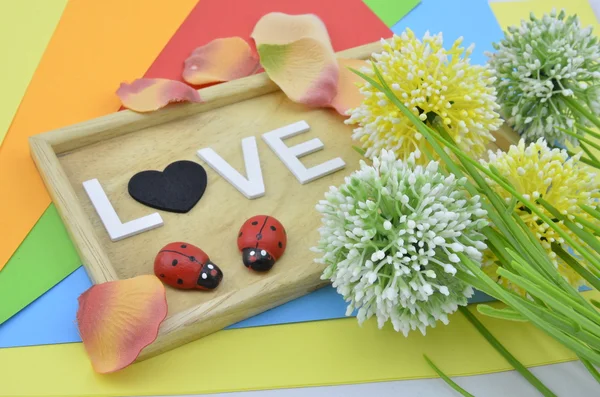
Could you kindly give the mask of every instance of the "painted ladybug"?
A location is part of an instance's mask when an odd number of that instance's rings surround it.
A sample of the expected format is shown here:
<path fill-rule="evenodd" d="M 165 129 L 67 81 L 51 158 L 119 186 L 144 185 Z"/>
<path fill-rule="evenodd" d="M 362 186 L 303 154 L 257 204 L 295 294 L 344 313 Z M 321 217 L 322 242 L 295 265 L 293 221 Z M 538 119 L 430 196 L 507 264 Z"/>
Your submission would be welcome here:
<path fill-rule="evenodd" d="M 282 224 L 276 219 L 270 216 L 262 215 L 257 215 L 247 220 L 239 230 L 237 242 L 238 248 L 242 253 L 243 263 L 248 268 L 257 271 L 267 271 L 271 269 L 274 264 L 283 254 L 286 248 L 287 238 L 286 232 Z"/>
<path fill-rule="evenodd" d="M 175 242 L 169 244 L 162 248 L 155 258 L 154 267 L 155 275 L 161 279 L 164 283 L 178 289 L 188 289 L 211 290 L 216 288 L 220 283 L 223 277 L 223 273 L 215 263 L 211 262 L 207 254 L 196 246 L 183 242 Z"/>

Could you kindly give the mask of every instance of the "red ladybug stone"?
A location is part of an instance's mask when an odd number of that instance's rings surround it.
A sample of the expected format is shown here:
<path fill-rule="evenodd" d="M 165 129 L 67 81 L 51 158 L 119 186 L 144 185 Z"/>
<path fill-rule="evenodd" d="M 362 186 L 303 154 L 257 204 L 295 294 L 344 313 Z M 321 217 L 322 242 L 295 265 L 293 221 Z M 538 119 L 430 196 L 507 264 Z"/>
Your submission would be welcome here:
<path fill-rule="evenodd" d="M 286 232 L 282 224 L 275 218 L 271 216 L 262 215 L 258 215 L 249 219 L 242 225 L 238 234 L 237 244 L 239 249 L 242 253 L 243 264 L 250 269 L 257 271 L 267 271 L 271 269 L 274 264 L 283 254 L 286 248 L 287 238 Z"/>
<path fill-rule="evenodd" d="M 155 275 L 168 285 L 180 289 L 188 289 L 211 290 L 216 288 L 220 283 L 223 277 L 223 273 L 217 265 L 211 262 L 207 254 L 199 248 L 188 243 L 182 242 L 175 242 L 169 244 L 162 248 L 155 258 L 154 267 Z"/>

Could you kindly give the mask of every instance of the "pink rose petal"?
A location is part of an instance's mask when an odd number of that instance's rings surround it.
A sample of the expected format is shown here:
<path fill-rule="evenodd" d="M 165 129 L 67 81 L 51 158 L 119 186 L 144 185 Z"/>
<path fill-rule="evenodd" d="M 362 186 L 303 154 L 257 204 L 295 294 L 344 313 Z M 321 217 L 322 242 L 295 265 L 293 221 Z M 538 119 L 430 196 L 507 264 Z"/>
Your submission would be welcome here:
<path fill-rule="evenodd" d="M 359 106 L 364 98 L 361 94 L 359 88 L 359 84 L 364 83 L 363 79 L 348 68 L 351 68 L 359 71 L 363 67 L 368 66 L 367 62 L 363 60 L 349 59 L 338 59 L 339 69 L 339 76 L 337 86 L 337 94 L 331 103 L 331 105 L 336 111 L 342 115 L 347 115 L 346 111 Z"/>
<path fill-rule="evenodd" d="M 259 68 L 259 62 L 258 55 L 254 52 L 246 41 L 238 37 L 216 39 L 203 46 L 196 48 L 186 60 L 183 75 L 183 79 L 190 84 L 201 85 L 212 83 L 228 81 L 247 76 L 252 74 Z"/>
<path fill-rule="evenodd" d="M 124 107 L 137 112 L 149 112 L 157 110 L 171 103 L 178 102 L 202 102 L 199 93 L 193 88 L 181 82 L 172 80 L 155 78 L 157 79 L 140 78 L 130 84 L 126 83 L 122 83 L 116 92 Z"/>
<path fill-rule="evenodd" d="M 324 107 L 329 105 L 337 93 L 338 69 L 337 61 L 324 24 L 317 16 L 311 14 L 305 15 L 289 15 L 281 13 L 270 13 L 261 18 L 255 26 L 252 36 L 256 43 L 262 66 L 268 75 L 292 101 L 314 107 Z"/>
<path fill-rule="evenodd" d="M 77 313 L 77 319 L 78 327 L 83 344 L 95 371 L 99 373 L 109 373 L 122 369 L 135 361 L 142 349 L 152 343 L 157 337 L 159 326 L 167 314 L 167 305 L 164 285 L 155 275 L 144 275 L 129 279 L 110 282 L 94 285 L 79 297 L 79 307 Z"/>

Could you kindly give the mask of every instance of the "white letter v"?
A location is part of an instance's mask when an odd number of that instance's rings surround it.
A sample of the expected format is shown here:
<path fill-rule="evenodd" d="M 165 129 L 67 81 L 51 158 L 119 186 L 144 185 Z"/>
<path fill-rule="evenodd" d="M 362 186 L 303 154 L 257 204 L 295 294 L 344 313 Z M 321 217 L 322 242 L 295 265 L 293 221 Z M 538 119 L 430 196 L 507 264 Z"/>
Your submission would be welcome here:
<path fill-rule="evenodd" d="M 265 190 L 258 152 L 255 136 L 242 139 L 242 146 L 247 176 L 247 178 L 244 177 L 212 149 L 208 148 L 202 149 L 197 151 L 197 155 L 214 169 L 220 175 L 234 186 L 245 196 L 249 199 L 253 199 L 261 197 L 265 194 Z"/>

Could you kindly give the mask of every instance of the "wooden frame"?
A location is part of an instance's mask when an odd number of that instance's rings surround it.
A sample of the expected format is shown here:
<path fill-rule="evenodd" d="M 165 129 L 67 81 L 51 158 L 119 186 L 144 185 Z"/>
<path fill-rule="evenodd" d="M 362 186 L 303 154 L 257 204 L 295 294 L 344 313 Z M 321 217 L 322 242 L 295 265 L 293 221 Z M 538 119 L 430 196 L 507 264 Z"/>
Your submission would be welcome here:
<path fill-rule="evenodd" d="M 141 114 L 126 110 L 82 123 L 31 137 L 30 144 L 32 155 L 60 215 L 77 249 L 87 273 L 95 284 L 116 280 L 120 278 L 108 255 L 104 250 L 90 219 L 90 214 L 85 211 L 75 190 L 60 162 L 59 157 L 96 144 L 132 133 L 279 91 L 278 87 L 264 74 L 260 74 L 199 90 L 203 103 L 180 104 L 147 114 Z M 323 268 L 316 266 L 307 266 L 254 282 L 243 288 L 220 295 L 198 305 L 171 315 L 162 323 L 157 340 L 143 350 L 137 360 L 142 360 L 207 335 L 234 323 L 301 296 L 326 284 L 320 277 Z M 366 59 L 373 53 L 381 51 L 381 44 L 377 42 L 338 53 L 339 58 Z M 510 130 L 506 129 L 497 134 L 498 146 L 505 147 L 512 141 Z"/>
<path fill-rule="evenodd" d="M 31 137 L 29 141 L 33 158 L 63 221 L 77 249 L 87 273 L 95 284 L 120 279 L 100 244 L 89 219 L 59 161 L 58 156 L 99 142 L 128 134 L 149 127 L 165 123 L 194 114 L 204 112 L 238 102 L 278 91 L 278 87 L 264 73 L 199 90 L 203 102 L 180 104 L 147 114 L 141 114 L 127 110 Z M 288 286 L 285 296 L 271 296 L 268 302 L 254 302 L 251 306 L 244 303 L 251 294 L 259 290 L 268 293 L 264 285 L 257 283 L 253 289 L 245 289 L 238 292 L 235 297 L 228 295 L 214 302 L 168 317 L 161 326 L 157 340 L 141 352 L 138 360 L 142 360 L 221 329 L 231 324 L 303 295 L 325 284 L 314 271 Z M 338 53 L 339 58 L 366 59 L 374 52 L 381 50 L 381 44 L 377 42 Z M 207 323 L 207 313 L 211 314 L 211 322 Z"/>

